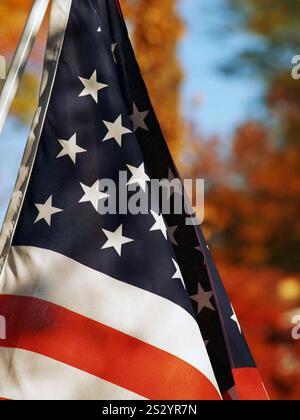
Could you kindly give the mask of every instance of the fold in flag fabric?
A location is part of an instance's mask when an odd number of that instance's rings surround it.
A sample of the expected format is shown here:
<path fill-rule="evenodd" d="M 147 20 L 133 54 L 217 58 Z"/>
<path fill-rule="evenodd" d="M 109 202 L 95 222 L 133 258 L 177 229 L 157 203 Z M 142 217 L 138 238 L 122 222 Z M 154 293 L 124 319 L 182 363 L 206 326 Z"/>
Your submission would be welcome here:
<path fill-rule="evenodd" d="M 5 339 L 0 339 L 0 398 L 13 400 L 72 399 L 132 400 L 137 399 L 174 400 L 266 399 L 267 395 L 235 314 L 223 286 L 200 228 L 186 225 L 186 215 L 163 214 L 149 206 L 147 214 L 100 214 L 99 205 L 109 199 L 109 193 L 100 189 L 100 180 L 111 179 L 118 185 L 120 170 L 128 174 L 128 201 L 132 198 L 129 186 L 135 185 L 138 191 L 145 191 L 150 181 L 179 177 L 152 107 L 130 43 L 124 20 L 118 2 L 114 0 L 53 0 L 50 27 L 39 105 L 27 145 L 15 189 L 3 227 L 1 236 L 0 315 L 5 321 Z M 168 197 L 173 200 L 176 193 Z"/>

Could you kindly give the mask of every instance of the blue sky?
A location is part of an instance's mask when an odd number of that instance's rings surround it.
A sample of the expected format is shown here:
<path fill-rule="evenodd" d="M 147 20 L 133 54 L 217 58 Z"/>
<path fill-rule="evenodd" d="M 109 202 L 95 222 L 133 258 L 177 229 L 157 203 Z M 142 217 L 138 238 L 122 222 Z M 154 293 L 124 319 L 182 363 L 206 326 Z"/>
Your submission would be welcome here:
<path fill-rule="evenodd" d="M 242 77 L 227 77 L 220 70 L 223 65 L 229 63 L 232 57 L 257 40 L 230 27 L 227 35 L 224 26 L 230 24 L 226 10 L 226 0 L 181 0 L 179 4 L 179 11 L 186 24 L 187 32 L 179 47 L 179 55 L 185 71 L 186 78 L 182 93 L 182 110 L 185 116 L 195 122 L 199 130 L 206 135 L 218 134 L 224 139 L 228 139 L 236 127 L 247 118 L 260 116 L 259 99 L 263 92 L 258 80 Z M 203 99 L 200 107 L 193 106 L 192 100 L 198 92 Z"/>
<path fill-rule="evenodd" d="M 236 127 L 246 118 L 259 116 L 260 109 L 258 105 L 262 90 L 258 81 L 236 77 L 228 78 L 219 70 L 223 63 L 227 63 L 234 54 L 252 41 L 249 36 L 233 31 L 226 37 L 222 31 L 224 23 L 228 21 L 224 11 L 224 0 L 180 0 L 178 9 L 186 24 L 187 29 L 186 34 L 179 46 L 178 53 L 185 72 L 185 81 L 182 88 L 182 111 L 185 116 L 194 123 L 203 135 L 219 135 L 226 142 Z M 11 118 L 0 138 L 0 225 L 3 219 L 8 202 L 11 195 L 27 137 L 30 127 L 21 127 Z M 200 94 L 203 99 L 200 107 L 195 107 L 192 100 L 195 96 Z"/>

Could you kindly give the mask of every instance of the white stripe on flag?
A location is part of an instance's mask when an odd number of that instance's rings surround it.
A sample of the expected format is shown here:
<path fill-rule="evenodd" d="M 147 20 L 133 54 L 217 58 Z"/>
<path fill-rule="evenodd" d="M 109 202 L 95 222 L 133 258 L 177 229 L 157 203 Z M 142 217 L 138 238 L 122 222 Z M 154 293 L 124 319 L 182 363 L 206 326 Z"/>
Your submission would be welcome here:
<path fill-rule="evenodd" d="M 55 252 L 32 247 L 13 247 L 0 277 L 0 294 L 33 297 L 53 303 L 136 338 L 178 357 L 196 368 L 209 379 L 212 384 L 218 389 L 217 384 L 200 330 L 195 320 L 181 307 L 159 296 L 115 279 L 84 266 L 73 260 Z"/>
<path fill-rule="evenodd" d="M 137 395 L 118 386 L 77 369 L 38 354 L 18 349 L 12 349 L 0 348 L 0 370 L 1 374 L 0 389 L 0 397 L 12 400 L 143 400 L 144 398 Z"/>

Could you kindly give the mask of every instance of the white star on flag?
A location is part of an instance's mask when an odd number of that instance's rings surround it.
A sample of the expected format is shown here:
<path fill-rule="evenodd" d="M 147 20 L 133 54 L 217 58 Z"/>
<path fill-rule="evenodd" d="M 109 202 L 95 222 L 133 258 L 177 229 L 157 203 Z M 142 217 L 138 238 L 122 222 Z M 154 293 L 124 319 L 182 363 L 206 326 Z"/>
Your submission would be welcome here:
<path fill-rule="evenodd" d="M 132 185 L 138 184 L 144 192 L 145 190 L 146 192 L 146 184 L 151 180 L 145 172 L 145 168 L 144 164 L 141 164 L 140 167 L 135 167 L 130 165 L 126 165 L 132 174 L 132 177 L 127 184 L 127 186 Z"/>
<path fill-rule="evenodd" d="M 116 49 L 118 45 L 118 43 L 113 43 L 111 46 L 111 50 L 113 57 L 114 60 L 117 65 L 117 61 L 115 53 Z"/>
<path fill-rule="evenodd" d="M 132 131 L 122 126 L 122 115 L 121 115 L 113 122 L 103 121 L 103 122 L 106 126 L 108 130 L 108 132 L 103 141 L 107 141 L 112 139 L 116 140 L 120 147 L 122 146 L 122 137 L 123 135 L 132 133 Z"/>
<path fill-rule="evenodd" d="M 132 120 L 134 127 L 134 132 L 136 132 L 139 128 L 149 131 L 149 129 L 145 122 L 145 120 L 148 115 L 150 111 L 139 111 L 139 110 L 134 102 L 133 107 L 133 113 L 130 117 L 131 121 Z"/>
<path fill-rule="evenodd" d="M 173 277 L 171 278 L 173 279 L 177 279 L 181 280 L 182 283 L 185 289 L 186 289 L 186 288 L 182 274 L 179 266 L 177 262 L 173 259 L 171 260 L 173 261 L 176 271 Z"/>
<path fill-rule="evenodd" d="M 151 232 L 154 231 L 161 231 L 166 239 L 167 239 L 167 229 L 163 216 L 158 214 L 155 212 L 151 210 L 151 213 L 155 220 L 155 224 L 153 226 L 150 230 Z"/>
<path fill-rule="evenodd" d="M 52 198 L 52 194 L 47 201 L 43 204 L 35 204 L 39 212 L 39 213 L 34 223 L 36 223 L 42 220 L 45 220 L 50 227 L 51 227 L 52 216 L 58 213 L 63 211 L 62 209 L 56 208 L 52 206 L 53 196 Z"/>
<path fill-rule="evenodd" d="M 100 32 L 98 33 L 102 32 L 101 26 L 99 26 L 97 30 L 97 32 Z"/>
<path fill-rule="evenodd" d="M 191 299 L 197 302 L 198 308 L 198 314 L 200 314 L 203 309 L 206 308 L 211 309 L 209 310 L 215 311 L 214 307 L 213 306 L 210 301 L 213 296 L 213 293 L 211 292 L 205 292 L 203 288 L 202 288 L 200 284 L 198 284 L 198 291 L 196 295 L 191 296 Z"/>
<path fill-rule="evenodd" d="M 64 157 L 65 156 L 69 156 L 74 164 L 76 164 L 76 158 L 77 154 L 86 152 L 88 151 L 82 148 L 77 145 L 76 133 L 68 140 L 58 140 L 63 148 L 57 157 L 58 158 Z"/>
<path fill-rule="evenodd" d="M 128 243 L 134 242 L 133 241 L 133 240 L 124 236 L 123 235 L 123 225 L 121 225 L 115 232 L 107 231 L 109 230 L 102 229 L 103 232 L 106 236 L 108 240 L 107 241 L 102 247 L 101 249 L 103 249 L 114 248 L 120 257 L 121 255 L 122 257 L 122 246 Z"/>
<path fill-rule="evenodd" d="M 242 333 L 242 329 L 238 320 L 237 316 L 233 307 L 231 303 L 231 306 L 233 314 L 231 317 L 231 321 L 232 319 L 237 325 L 241 335 Z"/>
<path fill-rule="evenodd" d="M 100 191 L 100 180 L 98 180 L 90 187 L 82 183 L 80 183 L 81 186 L 84 191 L 84 195 L 79 202 L 80 203 L 90 202 L 92 204 L 96 211 L 98 211 L 98 206 L 99 200 L 104 199 L 109 197 L 109 195 Z"/>
<path fill-rule="evenodd" d="M 82 78 L 84 77 L 79 77 L 80 81 L 83 83 L 84 87 L 83 91 L 80 93 L 79 97 L 81 97 L 91 95 L 97 104 L 98 102 L 98 91 L 99 91 L 108 87 L 108 85 L 100 83 L 97 80 L 97 73 L 96 69 L 90 78 L 91 79 Z"/>

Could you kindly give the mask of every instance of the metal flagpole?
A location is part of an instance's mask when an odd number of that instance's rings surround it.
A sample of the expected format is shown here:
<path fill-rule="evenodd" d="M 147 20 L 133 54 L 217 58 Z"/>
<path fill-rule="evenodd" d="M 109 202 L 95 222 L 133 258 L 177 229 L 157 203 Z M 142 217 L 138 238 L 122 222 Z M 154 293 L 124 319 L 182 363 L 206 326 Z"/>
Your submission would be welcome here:
<path fill-rule="evenodd" d="M 25 68 L 38 32 L 39 30 L 48 7 L 49 0 L 35 0 L 29 15 L 20 41 L 15 54 L 11 65 L 4 85 L 0 97 L 0 136 L 3 129 L 12 103 L 15 97 L 23 72 Z"/>

